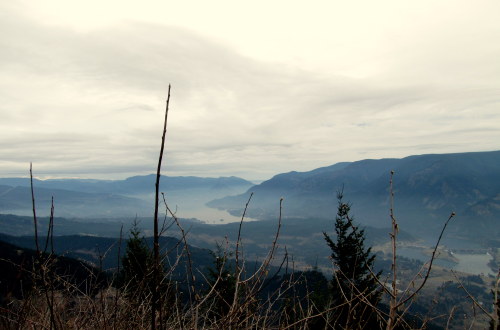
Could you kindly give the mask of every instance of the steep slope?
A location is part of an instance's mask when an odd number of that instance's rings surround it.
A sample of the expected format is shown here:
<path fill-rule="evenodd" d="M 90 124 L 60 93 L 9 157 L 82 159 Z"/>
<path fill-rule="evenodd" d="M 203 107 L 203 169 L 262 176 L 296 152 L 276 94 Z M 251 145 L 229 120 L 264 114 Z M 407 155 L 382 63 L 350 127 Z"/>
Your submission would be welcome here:
<path fill-rule="evenodd" d="M 394 170 L 395 211 L 400 221 L 408 230 L 433 231 L 440 227 L 453 210 L 457 215 L 455 231 L 474 230 L 488 227 L 495 232 L 499 231 L 500 207 L 500 151 L 487 152 L 425 155 L 412 156 L 400 159 L 363 160 L 301 173 L 295 172 L 280 174 L 252 188 L 244 194 L 210 201 L 209 206 L 228 210 L 236 214 L 240 214 L 251 191 L 255 193 L 249 212 L 250 216 L 264 219 L 276 216 L 280 197 L 285 197 L 285 215 L 289 217 L 305 217 L 332 218 L 335 206 L 335 193 L 343 187 L 345 198 L 353 204 L 353 211 L 359 221 L 365 224 L 376 226 L 388 226 L 390 170 Z"/>

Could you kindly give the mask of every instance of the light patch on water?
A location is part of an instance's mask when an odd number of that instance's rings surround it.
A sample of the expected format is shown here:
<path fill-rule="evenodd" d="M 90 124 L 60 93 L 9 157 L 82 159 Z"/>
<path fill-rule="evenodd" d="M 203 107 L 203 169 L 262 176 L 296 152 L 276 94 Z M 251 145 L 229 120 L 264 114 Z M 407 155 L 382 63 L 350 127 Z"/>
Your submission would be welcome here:
<path fill-rule="evenodd" d="M 177 217 L 187 219 L 195 218 L 207 224 L 224 224 L 241 221 L 241 216 L 233 216 L 224 210 L 209 208 L 206 204 L 211 200 L 227 196 L 227 191 L 223 190 L 191 189 L 182 190 L 172 191 L 164 194 L 166 201 L 168 204 L 170 209 L 175 213 Z M 132 197 L 139 198 L 145 201 L 154 201 L 154 194 L 139 194 L 131 196 Z M 160 209 L 163 209 L 163 198 L 160 196 Z M 255 221 L 256 219 L 245 217 L 244 221 Z M 245 191 L 236 191 L 236 193 L 242 193 Z"/>
<path fill-rule="evenodd" d="M 476 275 L 482 274 L 489 275 L 495 275 L 493 271 L 488 267 L 488 263 L 492 260 L 492 256 L 488 254 L 462 254 L 455 253 L 452 255 L 460 261 L 452 268 L 457 271 L 464 272 Z"/>
<path fill-rule="evenodd" d="M 491 255 L 483 253 L 473 254 L 453 253 L 453 258 L 454 256 L 459 263 L 455 263 L 448 260 L 437 257 L 435 264 L 446 268 L 475 275 L 485 274 L 486 275 L 496 275 L 487 264 L 494 258 Z M 416 259 L 425 263 L 430 261 L 430 255 L 426 255 L 421 248 L 416 248 L 406 247 L 398 249 L 398 255 L 400 255 L 412 259 Z"/>
<path fill-rule="evenodd" d="M 204 222 L 208 224 L 224 224 L 241 221 L 241 216 L 238 217 L 234 216 L 223 210 L 215 209 L 204 206 L 200 206 L 193 208 L 194 207 L 183 209 L 181 206 L 177 211 L 177 216 L 181 218 L 185 218 L 187 219 L 191 218 L 195 218 Z M 244 221 L 255 221 L 256 219 L 245 217 Z"/>

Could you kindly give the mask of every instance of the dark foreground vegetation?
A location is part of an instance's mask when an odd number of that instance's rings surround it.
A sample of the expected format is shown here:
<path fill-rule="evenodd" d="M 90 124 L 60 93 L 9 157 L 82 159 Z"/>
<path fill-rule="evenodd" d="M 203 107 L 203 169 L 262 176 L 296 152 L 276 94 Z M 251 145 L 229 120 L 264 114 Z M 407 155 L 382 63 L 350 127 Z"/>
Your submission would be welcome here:
<path fill-rule="evenodd" d="M 461 328 L 465 326 L 487 327 L 489 320 L 493 330 L 498 319 L 488 305 L 482 307 L 488 316 L 481 311 L 479 302 L 490 302 L 497 298 L 484 293 L 484 281 L 479 275 L 461 278 L 459 283 L 445 282 L 436 291 L 435 302 L 430 304 L 417 300 L 415 293 L 422 283 L 421 279 L 414 278 L 410 289 L 400 281 L 392 282 L 386 278 L 393 276 L 374 271 L 375 256 L 364 244 L 364 233 L 350 217 L 350 207 L 339 194 L 337 215 L 333 224 L 335 235 L 324 234 L 325 241 L 316 243 L 328 245 L 331 251 L 332 271 L 329 279 L 317 269 L 294 270 L 293 256 L 285 254 L 278 258 L 280 223 L 278 218 L 275 240 L 270 242 L 268 256 L 258 263 L 246 260 L 240 236 L 234 245 L 227 240 L 219 243 L 213 252 L 186 245 L 187 240 L 167 239 L 161 241 L 161 272 L 157 286 L 159 293 L 155 324 L 156 328 L 219 328 L 368 329 Z M 110 269 L 98 263 L 93 265 L 72 258 L 58 256 L 52 253 L 54 236 L 39 237 L 39 250 L 30 250 L 0 241 L 0 318 L 0 327 L 7 329 L 30 328 L 115 328 L 150 328 L 154 262 L 150 241 L 143 236 L 136 223 L 122 241 L 114 239 L 115 250 L 101 251 L 98 259 L 120 258 L 118 267 Z M 402 302 L 391 321 L 391 304 L 392 292 L 396 292 L 396 304 Z M 473 305 L 476 298 L 475 315 L 459 303 L 465 299 Z M 178 225 L 178 220 L 172 217 L 165 223 L 165 228 Z M 424 279 L 430 265 L 420 271 Z M 407 268 L 397 271 L 402 278 Z M 3 239 L 22 240 L 4 235 Z M 392 291 L 392 283 L 397 283 L 396 291 Z M 79 236 L 65 238 L 77 241 Z M 408 264 L 395 262 L 403 268 Z"/>

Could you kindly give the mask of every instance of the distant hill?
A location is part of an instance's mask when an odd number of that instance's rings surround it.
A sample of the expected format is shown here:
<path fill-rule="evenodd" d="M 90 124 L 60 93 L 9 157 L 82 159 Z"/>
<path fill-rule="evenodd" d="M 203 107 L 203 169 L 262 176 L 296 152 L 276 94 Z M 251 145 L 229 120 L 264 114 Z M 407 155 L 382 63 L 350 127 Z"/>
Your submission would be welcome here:
<path fill-rule="evenodd" d="M 89 193 L 111 194 L 132 195 L 154 193 L 155 186 L 156 174 L 129 177 L 123 180 L 106 180 L 84 179 L 51 179 L 45 180 L 33 179 L 34 186 L 38 188 L 53 189 L 61 189 Z M 227 189 L 244 186 L 248 187 L 253 186 L 252 182 L 236 177 L 226 177 L 212 178 L 189 176 L 161 176 L 160 186 L 160 190 L 165 191 L 170 191 L 194 189 L 210 189 L 214 190 Z M 15 186 L 30 187 L 30 178 L 0 178 L 0 194 L 2 191 L 2 186 Z"/>
<path fill-rule="evenodd" d="M 336 204 L 336 192 L 343 187 L 345 198 L 353 204 L 352 210 L 359 222 L 372 226 L 384 227 L 389 225 L 389 189 L 390 171 L 394 170 L 395 213 L 403 228 L 413 233 L 425 234 L 429 232 L 436 232 L 452 211 L 456 212 L 457 216 L 449 230 L 456 234 L 473 235 L 485 231 L 489 234 L 500 235 L 500 151 L 487 152 L 418 155 L 399 159 L 364 160 L 347 163 L 341 163 L 307 172 L 294 172 L 279 174 L 239 195 L 213 200 L 207 204 L 211 207 L 228 210 L 240 215 L 251 191 L 255 193 L 249 209 L 249 216 L 262 219 L 276 216 L 280 197 L 284 197 L 284 212 L 286 217 L 302 217 L 330 218 L 334 215 Z"/>
<path fill-rule="evenodd" d="M 33 180 L 38 214 L 49 214 L 52 195 L 54 197 L 56 214 L 65 217 L 91 218 L 106 217 L 143 216 L 152 215 L 156 175 L 152 175 L 130 177 L 124 180 L 85 180 L 73 179 Z M 160 190 L 166 193 L 168 200 L 174 204 L 178 204 L 185 199 L 186 203 L 199 204 L 203 205 L 211 199 L 241 193 L 254 184 L 238 177 L 203 178 L 199 177 L 174 177 L 162 176 Z M 29 178 L 0 178 L 0 213 L 9 213 L 21 215 L 27 215 L 31 213 L 31 194 Z"/>
<path fill-rule="evenodd" d="M 132 215 L 147 208 L 151 205 L 137 198 L 130 197 L 109 193 L 91 193 L 53 188 L 43 188 L 35 187 L 36 205 L 39 214 L 50 214 L 51 198 L 54 197 L 54 202 L 57 213 L 69 216 L 78 217 L 121 216 L 126 215 Z M 31 191 L 29 187 L 21 186 L 12 187 L 2 186 L 6 188 L 0 192 L 0 210 L 4 213 L 13 213 L 25 215 L 31 213 L 32 205 Z"/>

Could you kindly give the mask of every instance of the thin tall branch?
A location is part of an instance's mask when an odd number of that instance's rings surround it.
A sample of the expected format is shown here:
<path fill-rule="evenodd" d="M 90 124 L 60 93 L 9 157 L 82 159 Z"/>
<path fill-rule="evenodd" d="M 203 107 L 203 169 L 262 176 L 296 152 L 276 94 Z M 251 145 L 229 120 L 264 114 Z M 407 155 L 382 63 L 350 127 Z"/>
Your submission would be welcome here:
<path fill-rule="evenodd" d="M 236 269 L 235 272 L 237 275 L 239 280 L 239 248 L 241 241 L 241 232 L 242 226 L 248 207 L 254 193 L 252 191 L 247 202 L 246 203 L 241 219 L 239 226 L 238 234 L 236 243 L 235 256 Z"/>
<path fill-rule="evenodd" d="M 121 249 L 123 233 L 123 223 L 120 228 L 119 240 L 118 243 L 117 264 L 117 270 L 116 274 L 120 275 L 121 254 Z M 120 290 L 116 290 L 115 294 L 114 299 L 113 318 L 112 316 L 113 322 L 113 329 L 116 329 L 117 316 L 118 308 L 118 304 L 119 294 Z"/>
<path fill-rule="evenodd" d="M 182 235 L 182 240 L 184 244 L 184 249 L 185 249 L 188 261 L 188 269 L 191 280 L 190 293 L 192 292 L 196 301 L 200 300 L 199 299 L 195 289 L 195 281 L 196 281 L 192 268 L 192 260 L 191 255 L 187 241 L 187 237 L 186 239 L 187 234 L 184 230 L 180 224 L 179 220 L 176 215 L 172 211 L 168 205 L 165 198 L 164 194 L 162 192 L 162 196 L 164 204 L 168 213 L 170 213 L 176 224 L 180 230 Z"/>
<path fill-rule="evenodd" d="M 497 330 L 500 324 L 499 316 L 500 314 L 499 308 L 500 310 L 500 299 L 499 295 L 500 283 L 500 267 L 499 269 L 496 278 L 493 294 L 494 298 L 493 303 L 493 317 L 492 328 Z"/>
<path fill-rule="evenodd" d="M 393 179 L 394 171 L 391 171 L 390 184 L 390 215 L 392 223 L 391 243 L 392 247 L 392 262 L 393 280 L 391 289 L 392 293 L 390 298 L 389 315 L 386 327 L 387 330 L 394 329 L 401 320 L 402 319 L 397 317 L 397 311 L 420 292 L 425 285 L 430 275 L 433 263 L 436 258 L 436 253 L 444 233 L 448 224 L 455 215 L 455 212 L 452 212 L 447 220 L 444 224 L 432 253 L 428 268 L 423 280 L 417 288 L 417 289 L 410 293 L 410 289 L 409 286 L 404 290 L 399 300 L 397 296 L 398 291 L 397 286 L 396 261 L 396 247 L 397 243 L 398 225 L 394 213 L 394 202 Z M 415 280 L 412 280 L 409 285 L 413 284 Z"/>
<path fill-rule="evenodd" d="M 394 215 L 394 199 L 393 182 L 394 170 L 391 170 L 390 177 L 390 215 L 392 227 L 392 232 L 390 235 L 391 239 L 392 255 L 392 262 L 391 269 L 393 277 L 392 279 L 391 288 L 390 302 L 389 317 L 387 324 L 387 329 L 389 330 L 395 327 L 397 311 L 397 258 L 396 249 L 398 229 L 398 225 L 396 219 Z"/>
<path fill-rule="evenodd" d="M 51 209 L 49 223 L 46 240 L 45 244 L 44 253 L 47 252 L 48 245 L 50 239 L 51 247 L 51 253 L 54 254 L 53 237 L 53 229 L 54 209 L 54 199 L 52 195 L 51 204 Z"/>
<path fill-rule="evenodd" d="M 466 287 L 457 275 L 455 271 L 451 270 L 450 270 L 457 281 L 459 285 L 459 289 L 460 287 L 466 294 L 473 304 L 474 305 L 478 307 L 490 320 L 494 321 L 494 319 L 493 315 L 488 312 L 477 300 L 467 289 Z"/>
<path fill-rule="evenodd" d="M 274 255 L 276 250 L 278 238 L 279 238 L 282 221 L 282 211 L 284 198 L 282 197 L 280 198 L 279 211 L 278 226 L 276 232 L 271 248 L 266 257 L 260 266 L 255 273 L 240 283 L 244 283 L 249 282 L 255 278 L 257 278 L 256 283 L 260 283 L 263 277 L 268 269 L 269 265 L 274 258 Z"/>
<path fill-rule="evenodd" d="M 38 255 L 40 252 L 38 240 L 38 235 L 37 220 L 35 202 L 34 192 L 33 183 L 32 164 L 30 161 L 30 184 L 31 188 L 32 204 L 33 213 L 34 227 L 34 234 L 36 249 Z"/>
<path fill-rule="evenodd" d="M 434 260 L 437 258 L 436 255 L 439 244 L 445 231 L 448 224 L 451 220 L 456 215 L 455 212 L 452 212 L 447 220 L 443 226 L 438 239 L 435 246 L 429 263 L 429 267 L 424 277 L 424 279 L 417 289 L 412 292 L 411 294 L 406 297 L 402 296 L 399 302 L 397 303 L 396 308 L 398 308 L 403 305 L 415 296 L 425 285 L 430 275 L 430 274 Z M 409 292 L 409 289 L 407 289 L 403 292 Z"/>
<path fill-rule="evenodd" d="M 158 310 L 161 315 L 161 307 L 158 300 L 159 296 L 159 269 L 160 265 L 159 252 L 158 218 L 159 200 L 159 188 L 161 172 L 161 168 L 164 149 L 167 125 L 171 87 L 169 83 L 168 92 L 168 97 L 167 97 L 165 114 L 163 131 L 161 143 L 161 146 L 158 163 L 156 176 L 155 191 L 155 199 L 154 222 L 154 244 L 153 249 L 154 257 L 153 286 L 151 310 L 151 329 L 156 329 L 156 315 Z"/>

